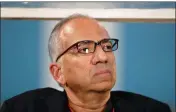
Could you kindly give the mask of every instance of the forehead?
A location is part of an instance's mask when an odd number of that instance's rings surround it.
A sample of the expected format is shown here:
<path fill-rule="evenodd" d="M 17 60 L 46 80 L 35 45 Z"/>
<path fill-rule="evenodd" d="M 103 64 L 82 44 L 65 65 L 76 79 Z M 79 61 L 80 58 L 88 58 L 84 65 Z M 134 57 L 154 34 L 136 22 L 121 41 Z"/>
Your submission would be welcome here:
<path fill-rule="evenodd" d="M 76 41 L 87 40 L 92 40 L 96 41 L 100 40 L 104 38 L 109 38 L 109 37 L 108 33 L 104 27 L 100 26 L 96 20 L 88 18 L 77 18 L 75 19 L 74 19 L 65 24 L 61 30 L 61 37 L 62 37 L 64 41 L 63 40 L 63 44 L 65 44 L 65 46 L 70 45 L 73 43 L 78 42 Z"/>

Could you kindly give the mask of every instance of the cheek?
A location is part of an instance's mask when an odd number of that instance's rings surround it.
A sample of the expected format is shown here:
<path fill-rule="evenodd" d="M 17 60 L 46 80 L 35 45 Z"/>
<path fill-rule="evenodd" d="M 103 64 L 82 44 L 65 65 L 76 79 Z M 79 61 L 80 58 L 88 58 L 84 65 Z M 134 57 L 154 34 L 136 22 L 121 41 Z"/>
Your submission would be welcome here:
<path fill-rule="evenodd" d="M 69 81 L 70 83 L 70 81 L 74 83 L 88 83 L 89 79 L 90 79 L 89 76 L 89 64 L 87 59 L 87 61 L 81 57 L 80 58 L 78 57 L 72 58 L 74 57 L 70 58 L 64 59 L 63 64 L 63 73 L 65 78 L 67 82 Z"/>
<path fill-rule="evenodd" d="M 109 65 L 110 63 L 110 68 L 112 68 L 112 70 L 114 78 L 116 78 L 116 62 L 114 54 L 109 56 L 109 63 L 110 61 Z"/>

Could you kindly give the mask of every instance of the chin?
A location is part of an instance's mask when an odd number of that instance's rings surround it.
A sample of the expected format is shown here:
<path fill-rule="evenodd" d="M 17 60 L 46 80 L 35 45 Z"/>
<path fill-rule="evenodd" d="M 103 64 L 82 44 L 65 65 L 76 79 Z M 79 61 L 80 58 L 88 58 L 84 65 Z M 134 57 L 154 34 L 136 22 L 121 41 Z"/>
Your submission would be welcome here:
<path fill-rule="evenodd" d="M 93 90 L 100 92 L 102 92 L 111 91 L 112 87 L 113 89 L 114 83 L 110 82 L 102 82 L 100 83 L 94 84 L 93 86 Z"/>

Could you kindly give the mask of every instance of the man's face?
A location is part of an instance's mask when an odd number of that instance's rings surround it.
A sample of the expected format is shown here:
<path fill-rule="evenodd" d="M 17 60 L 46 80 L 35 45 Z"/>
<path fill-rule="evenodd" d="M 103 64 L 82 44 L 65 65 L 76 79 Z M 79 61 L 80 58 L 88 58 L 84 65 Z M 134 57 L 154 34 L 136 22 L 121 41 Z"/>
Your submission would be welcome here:
<path fill-rule="evenodd" d="M 102 46 L 97 46 L 95 51 L 94 53 L 86 54 L 82 54 L 76 53 L 71 50 L 66 53 L 62 57 L 61 71 L 63 75 L 68 87 L 75 91 L 80 91 L 84 92 L 89 91 L 95 91 L 99 92 L 104 91 L 111 90 L 115 83 L 116 77 L 115 57 L 113 53 L 114 52 L 104 52 L 101 47 Z M 97 23 L 97 21 L 85 18 L 79 18 L 77 19 L 72 20 L 64 25 L 61 31 L 61 38 L 63 39 L 64 49 L 66 49 L 75 43 L 79 41 L 86 40 L 92 40 L 96 42 L 106 38 L 110 38 L 106 30 Z"/>

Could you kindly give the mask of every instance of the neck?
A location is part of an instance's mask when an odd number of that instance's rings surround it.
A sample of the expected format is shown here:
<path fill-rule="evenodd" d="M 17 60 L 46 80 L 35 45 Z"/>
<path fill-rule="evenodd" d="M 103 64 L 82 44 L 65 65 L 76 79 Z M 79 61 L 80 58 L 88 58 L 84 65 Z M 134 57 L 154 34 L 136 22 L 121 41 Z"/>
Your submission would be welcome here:
<path fill-rule="evenodd" d="M 96 92 L 97 91 L 82 92 L 78 91 L 80 92 L 75 92 L 72 90 L 68 88 L 66 90 L 65 88 L 66 94 L 67 92 L 69 106 L 72 112 L 102 112 L 106 106 L 106 104 L 108 101 L 110 97 L 110 91 Z"/>

